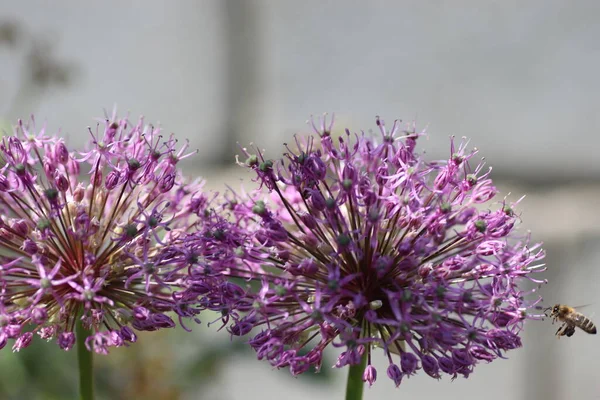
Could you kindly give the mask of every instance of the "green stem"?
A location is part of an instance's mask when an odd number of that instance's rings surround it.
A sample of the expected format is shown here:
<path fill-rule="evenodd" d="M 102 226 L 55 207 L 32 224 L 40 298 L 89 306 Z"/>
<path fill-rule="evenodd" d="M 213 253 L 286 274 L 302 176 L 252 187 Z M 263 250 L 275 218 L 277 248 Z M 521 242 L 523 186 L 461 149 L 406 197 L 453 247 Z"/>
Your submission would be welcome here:
<path fill-rule="evenodd" d="M 86 338 L 90 336 L 91 332 L 85 328 L 80 319 L 77 323 L 76 332 L 76 338 L 79 369 L 79 378 L 80 400 L 94 400 L 93 385 L 93 352 L 87 350 L 85 343 Z"/>
<path fill-rule="evenodd" d="M 367 352 L 365 352 L 360 363 L 355 365 L 350 365 L 348 372 L 348 376 L 346 390 L 346 400 L 362 400 L 364 383 L 362 379 L 363 374 L 366 367 L 367 361 Z"/>

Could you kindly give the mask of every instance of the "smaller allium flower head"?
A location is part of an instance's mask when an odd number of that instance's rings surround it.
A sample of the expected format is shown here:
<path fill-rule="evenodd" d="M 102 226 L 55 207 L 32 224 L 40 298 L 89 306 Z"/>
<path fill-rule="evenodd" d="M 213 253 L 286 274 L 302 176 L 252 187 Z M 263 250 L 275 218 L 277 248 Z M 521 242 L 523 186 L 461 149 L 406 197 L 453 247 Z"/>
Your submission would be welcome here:
<path fill-rule="evenodd" d="M 87 152 L 71 152 L 63 139 L 47 135 L 44 128 L 37 132 L 34 125 L 18 124 L 13 135 L 4 137 L 0 145 L 1 170 L 0 177 L 0 348 L 5 346 L 8 339 L 15 339 L 13 349 L 17 351 L 29 345 L 35 333 L 47 340 L 55 339 L 62 349 L 69 350 L 77 340 L 84 340 L 89 350 L 105 354 L 110 346 L 122 346 L 137 340 L 134 330 L 149 331 L 176 326 L 166 313 L 172 311 L 183 317 L 195 317 L 196 311 L 175 294 L 186 289 L 190 252 L 181 245 L 194 216 L 190 206 L 200 195 L 200 182 L 186 182 L 177 168 L 178 161 L 191 155 L 186 145 L 179 147 L 173 136 L 164 139 L 159 128 L 144 124 L 143 118 L 134 124 L 112 115 L 101 122 L 91 134 Z M 80 320 L 93 334 L 88 337 L 75 337 L 74 327 Z"/>
<path fill-rule="evenodd" d="M 519 334 L 525 319 L 539 317 L 527 312 L 540 300 L 519 286 L 523 281 L 532 281 L 535 287 L 544 282 L 531 275 L 544 266 L 534 264 L 544 256 L 538 245 L 528 246 L 528 237 L 516 238 L 513 230 L 518 219 L 513 205 L 501 200 L 492 210 L 486 207 L 497 192 L 482 163 L 475 162 L 476 151 L 467 151 L 467 144 L 451 141 L 448 161 L 427 162 L 414 150 L 419 136 L 411 125 L 404 131 L 397 120 L 389 131 L 382 120 L 376 119 L 382 137 L 347 132 L 338 140 L 331 136 L 331 126 L 314 127 L 318 137 L 296 138 L 296 147 L 287 147 L 283 160 L 271 161 L 260 151 L 245 151 L 245 165 L 255 171 L 260 189 L 247 195 L 230 194 L 203 223 L 196 239 L 207 265 L 194 268 L 193 278 L 199 282 L 218 273 L 236 280 L 214 290 L 215 306 L 234 322 L 228 328 L 233 335 L 253 334 L 249 342 L 260 359 L 267 359 L 274 367 L 289 367 L 293 375 L 321 366 L 323 350 L 329 346 L 342 348 L 335 367 L 357 364 L 368 357 L 362 379 L 372 385 L 379 374 L 370 357 L 373 351 L 383 351 L 388 361 L 383 373 L 396 383 L 420 370 L 437 379 L 443 374 L 469 376 L 478 360 L 490 361 L 521 345 Z"/>

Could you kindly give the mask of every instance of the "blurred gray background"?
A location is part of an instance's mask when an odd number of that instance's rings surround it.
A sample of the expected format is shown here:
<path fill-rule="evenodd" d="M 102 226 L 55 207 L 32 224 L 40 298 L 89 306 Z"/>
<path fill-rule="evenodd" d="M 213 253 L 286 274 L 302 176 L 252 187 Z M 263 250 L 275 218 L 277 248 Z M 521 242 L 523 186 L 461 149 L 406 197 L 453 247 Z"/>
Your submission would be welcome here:
<path fill-rule="evenodd" d="M 546 243 L 549 284 L 542 289 L 547 303 L 592 304 L 583 311 L 599 324 L 600 213 L 597 206 L 600 195 L 600 113 L 600 3 L 593 1 L 345 1 L 239 0 L 91 2 L 5 1 L 0 6 L 0 117 L 12 123 L 33 113 L 54 132 L 60 128 L 73 147 L 88 140 L 87 126 L 116 104 L 120 111 L 147 117 L 181 138 L 187 137 L 200 154 L 184 166 L 189 174 L 205 175 L 211 188 L 220 189 L 224 181 L 237 186 L 243 173 L 233 164 L 238 142 L 244 145 L 252 141 L 276 155 L 293 133 L 309 131 L 304 121 L 312 115 L 335 111 L 338 128 L 373 129 L 375 114 L 390 122 L 398 118 L 428 127 L 429 136 L 419 143 L 433 159 L 449 156 L 448 135 L 468 136 L 494 168 L 493 177 L 505 194 L 528 195 L 522 205 L 524 229 L 532 229 L 534 239 Z M 219 334 L 202 326 L 189 335 L 170 331 L 146 336 L 133 348 L 117 350 L 96 362 L 103 387 L 100 398 L 193 399 L 342 399 L 346 372 L 324 368 L 322 377 L 290 378 L 286 372 L 277 372 Z M 422 375 L 406 379 L 398 390 L 385 375 L 386 362 L 380 357 L 378 383 L 366 392 L 365 399 L 387 398 L 542 399 L 600 399 L 598 337 L 581 333 L 560 342 L 553 336 L 557 327 L 546 321 L 527 325 L 523 349 L 508 353 L 509 359 L 478 366 L 469 379 L 435 381 Z M 43 343 L 14 356 L 8 348 L 0 352 L 0 397 L 56 399 L 75 394 L 75 356 Z M 52 363 L 39 364 L 41 356 Z"/>

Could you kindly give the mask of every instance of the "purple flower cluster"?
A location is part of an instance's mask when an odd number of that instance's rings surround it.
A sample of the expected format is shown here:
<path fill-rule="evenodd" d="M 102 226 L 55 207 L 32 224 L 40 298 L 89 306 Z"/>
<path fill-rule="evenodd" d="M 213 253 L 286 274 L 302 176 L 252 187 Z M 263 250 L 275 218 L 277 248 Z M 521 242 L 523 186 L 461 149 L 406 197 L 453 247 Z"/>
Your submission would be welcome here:
<path fill-rule="evenodd" d="M 198 249 L 201 261 L 190 269 L 194 288 L 203 298 L 201 307 L 221 312 L 232 336 L 252 335 L 249 342 L 260 359 L 266 359 L 275 367 L 288 367 L 293 375 L 321 366 L 323 352 L 329 345 L 341 349 L 335 367 L 360 364 L 362 357 L 368 357 L 363 379 L 372 385 L 378 373 L 371 361 L 372 350 L 379 347 L 388 359 L 387 375 L 398 386 L 403 378 L 413 375 L 420 369 L 435 379 L 443 374 L 469 376 L 478 360 L 490 361 L 522 345 L 518 335 L 525 319 L 538 317 L 527 312 L 541 300 L 519 285 L 526 280 L 538 285 L 545 281 L 533 278 L 533 273 L 545 269 L 538 262 L 544 255 L 538 245 L 528 245 L 528 236 L 515 237 L 516 205 L 501 200 L 493 210 L 486 206 L 497 192 L 483 164 L 475 160 L 476 151 L 468 151 L 466 142 L 451 143 L 450 156 L 447 161 L 427 162 L 415 150 L 419 134 L 412 125 L 403 130 L 397 120 L 389 131 L 379 118 L 380 140 L 363 133 L 334 138 L 324 118 L 319 127 L 312 125 L 317 135 L 296 139 L 296 146 L 289 146 L 281 161 L 267 159 L 262 151 L 245 151 L 245 165 L 255 171 L 260 188 L 247 194 L 228 193 L 208 207 L 198 223 L 198 232 L 187 240 L 187 246 Z"/>
<path fill-rule="evenodd" d="M 9 339 L 15 339 L 13 350 L 17 351 L 29 345 L 35 333 L 47 340 L 55 339 L 62 350 L 72 348 L 76 340 L 84 340 L 89 350 L 105 354 L 110 346 L 122 346 L 137 340 L 134 330 L 149 331 L 176 326 L 166 312 L 174 312 L 180 317 L 194 317 L 197 311 L 183 295 L 189 289 L 188 266 L 196 260 L 184 243 L 184 238 L 195 217 L 193 206 L 200 197 L 201 182 L 184 180 L 177 168 L 178 161 L 192 154 L 186 152 L 187 144 L 178 149 L 174 137 L 163 138 L 158 128 L 144 124 L 143 118 L 134 124 L 113 115 L 101 122 L 91 134 L 90 148 L 84 153 L 70 152 L 61 139 L 36 130 L 33 120 L 30 126 L 19 122 L 13 135 L 4 137 L 0 145 L 0 306 L 0 348 L 4 347 Z M 75 338 L 74 329 L 80 319 L 92 333 L 88 338 Z"/>

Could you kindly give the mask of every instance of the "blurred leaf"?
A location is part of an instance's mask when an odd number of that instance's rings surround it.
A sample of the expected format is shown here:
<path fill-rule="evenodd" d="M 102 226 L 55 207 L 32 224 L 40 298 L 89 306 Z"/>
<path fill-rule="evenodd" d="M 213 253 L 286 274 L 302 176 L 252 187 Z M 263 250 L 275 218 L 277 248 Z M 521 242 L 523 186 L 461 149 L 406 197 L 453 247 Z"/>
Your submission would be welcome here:
<path fill-rule="evenodd" d="M 196 384 L 202 384 L 215 378 L 227 364 L 228 359 L 231 355 L 245 352 L 247 346 L 243 343 L 239 341 L 234 341 L 210 347 L 197 355 L 186 369 L 185 378 L 190 379 Z"/>
<path fill-rule="evenodd" d="M 0 22 L 0 45 L 7 45 L 12 48 L 15 48 L 17 44 L 22 38 L 23 34 L 21 26 L 17 22 L 9 20 L 5 20 Z"/>

